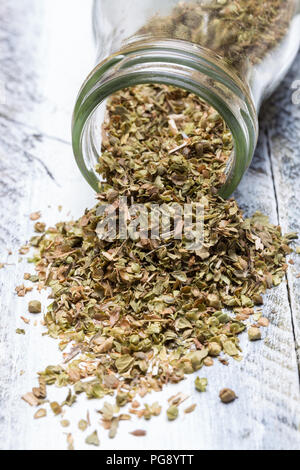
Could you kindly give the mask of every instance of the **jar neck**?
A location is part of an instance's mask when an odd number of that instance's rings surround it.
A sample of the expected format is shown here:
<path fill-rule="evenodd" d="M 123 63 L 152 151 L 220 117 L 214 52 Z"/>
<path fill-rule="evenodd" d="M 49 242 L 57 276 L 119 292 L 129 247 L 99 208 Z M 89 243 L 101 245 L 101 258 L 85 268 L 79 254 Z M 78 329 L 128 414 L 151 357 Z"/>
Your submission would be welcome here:
<path fill-rule="evenodd" d="M 238 185 L 252 158 L 257 141 L 258 133 L 257 117 L 249 89 L 231 69 L 227 67 L 222 59 L 213 53 L 199 46 L 180 40 L 159 39 L 150 41 L 146 39 L 131 43 L 117 53 L 102 62 L 93 70 L 84 83 L 79 93 L 74 110 L 72 129 L 73 148 L 77 163 L 83 175 L 93 188 L 97 191 L 98 187 L 99 176 L 94 169 L 101 154 L 101 133 L 100 122 L 103 111 L 100 106 L 107 97 L 121 89 L 140 84 L 151 83 L 159 83 L 181 87 L 203 99 L 216 109 L 223 118 L 231 131 L 234 141 L 234 149 L 228 164 L 226 181 L 218 193 L 224 198 L 229 197 Z"/>

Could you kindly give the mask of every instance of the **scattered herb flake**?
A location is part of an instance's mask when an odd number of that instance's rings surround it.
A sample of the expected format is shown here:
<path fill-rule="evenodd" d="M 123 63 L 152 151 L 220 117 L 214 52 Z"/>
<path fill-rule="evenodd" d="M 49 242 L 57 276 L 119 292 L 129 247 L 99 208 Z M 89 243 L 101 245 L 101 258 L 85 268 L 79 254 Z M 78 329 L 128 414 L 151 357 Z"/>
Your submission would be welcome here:
<path fill-rule="evenodd" d="M 195 387 L 197 391 L 201 392 L 205 392 L 207 387 L 208 381 L 206 378 L 202 378 L 198 377 L 195 380 Z"/>
<path fill-rule="evenodd" d="M 179 413 L 178 408 L 177 406 L 173 405 L 171 405 L 167 410 L 167 417 L 169 421 L 173 421 L 173 420 L 177 419 Z"/>
<path fill-rule="evenodd" d="M 82 419 L 78 422 L 78 427 L 81 431 L 85 431 L 87 429 L 88 425 L 87 421 Z"/>
<path fill-rule="evenodd" d="M 17 327 L 16 332 L 17 334 L 24 335 L 26 334 L 24 329 L 18 328 Z"/>
<path fill-rule="evenodd" d="M 47 416 L 47 412 L 46 409 L 40 408 L 42 409 L 37 410 L 35 414 L 34 415 L 34 419 L 39 419 Z"/>
<path fill-rule="evenodd" d="M 70 426 L 70 421 L 65 419 L 64 419 L 60 421 L 61 426 L 65 428 Z"/>
<path fill-rule="evenodd" d="M 28 303 L 28 311 L 33 314 L 36 314 L 41 313 L 41 302 L 36 300 L 33 300 Z"/>
<path fill-rule="evenodd" d="M 248 329 L 248 337 L 250 341 L 254 341 L 261 340 L 261 332 L 259 328 L 253 326 Z"/>
<path fill-rule="evenodd" d="M 198 404 L 193 404 L 191 405 L 184 410 L 184 413 L 187 414 L 188 414 L 194 411 L 197 405 Z"/>
<path fill-rule="evenodd" d="M 100 444 L 100 443 L 97 432 L 96 430 L 86 438 L 85 441 L 86 444 L 96 446 L 98 447 Z"/>
<path fill-rule="evenodd" d="M 39 219 L 41 216 L 41 215 L 40 211 L 36 211 L 38 212 L 34 212 L 30 214 L 30 219 L 31 221 L 35 221 Z"/>
<path fill-rule="evenodd" d="M 52 402 L 51 401 L 50 406 L 52 410 L 55 415 L 58 415 L 62 413 L 62 407 L 56 402 Z"/>
<path fill-rule="evenodd" d="M 138 429 L 129 433 L 131 434 L 131 435 L 139 437 L 144 436 L 148 433 L 144 430 Z"/>
<path fill-rule="evenodd" d="M 227 404 L 235 400 L 237 397 L 234 391 L 228 388 L 225 388 L 220 391 L 219 396 L 222 402 L 226 404 Z"/>

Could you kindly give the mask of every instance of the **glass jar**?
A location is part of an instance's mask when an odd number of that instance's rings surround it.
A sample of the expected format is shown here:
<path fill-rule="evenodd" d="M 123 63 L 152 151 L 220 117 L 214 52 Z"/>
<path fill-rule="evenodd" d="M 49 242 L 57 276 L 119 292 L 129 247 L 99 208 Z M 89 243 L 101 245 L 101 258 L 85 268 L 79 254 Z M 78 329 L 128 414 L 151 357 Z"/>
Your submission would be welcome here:
<path fill-rule="evenodd" d="M 218 193 L 226 199 L 234 191 L 250 163 L 256 146 L 258 135 L 257 115 L 262 101 L 272 93 L 286 73 L 298 51 L 300 40 L 300 0 L 183 0 L 95 0 L 93 9 L 94 31 L 97 44 L 97 65 L 85 81 L 78 95 L 73 116 L 72 136 L 74 153 L 78 166 L 86 179 L 97 192 L 100 175 L 94 170 L 101 154 L 101 127 L 105 110 L 105 99 L 120 89 L 144 83 L 160 83 L 181 87 L 201 97 L 218 111 L 230 128 L 234 141 L 234 149 L 227 165 L 226 181 Z"/>

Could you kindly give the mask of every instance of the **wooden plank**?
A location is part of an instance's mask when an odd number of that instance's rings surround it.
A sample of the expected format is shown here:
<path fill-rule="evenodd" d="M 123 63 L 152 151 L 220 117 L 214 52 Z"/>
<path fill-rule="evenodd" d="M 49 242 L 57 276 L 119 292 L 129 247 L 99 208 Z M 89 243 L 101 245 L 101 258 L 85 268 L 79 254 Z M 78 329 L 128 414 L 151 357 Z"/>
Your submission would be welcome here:
<path fill-rule="evenodd" d="M 94 195 L 81 176 L 74 162 L 69 141 L 70 116 L 76 93 L 81 80 L 91 66 L 93 47 L 89 39 L 90 23 L 88 2 L 72 0 L 72 21 L 66 22 L 65 17 L 69 3 L 56 0 L 44 0 L 43 4 L 37 0 L 23 0 L 21 5 L 2 0 L 0 8 L 0 82 L 6 84 L 6 103 L 0 103 L 0 260 L 11 264 L 0 271 L 0 447 L 4 449 L 66 449 L 65 430 L 60 428 L 59 421 L 48 410 L 48 418 L 36 421 L 31 418 L 35 411 L 19 398 L 36 384 L 36 372 L 49 364 L 59 362 L 61 357 L 55 341 L 41 335 L 44 327 L 23 324 L 19 315 L 26 315 L 27 301 L 38 296 L 34 292 L 24 299 L 17 297 L 14 291 L 16 285 L 21 284 L 24 271 L 32 269 L 26 262 L 19 262 L 18 247 L 30 237 L 33 228 L 28 214 L 41 209 L 43 220 L 51 224 L 61 219 L 80 215 L 86 206 L 93 206 Z M 242 336 L 244 359 L 241 363 L 231 361 L 229 368 L 217 362 L 214 367 L 201 370 L 199 374 L 209 379 L 208 393 L 202 394 L 194 391 L 193 375 L 178 386 L 169 386 L 161 393 L 146 397 L 145 402 L 160 401 L 166 409 L 167 398 L 178 391 L 192 395 L 182 407 L 191 403 L 198 403 L 195 412 L 185 416 L 181 413 L 180 421 L 168 423 L 165 414 L 148 422 L 140 421 L 122 423 L 115 441 L 108 439 L 107 434 L 100 426 L 96 410 L 102 407 L 102 401 L 86 401 L 82 395 L 72 409 L 67 410 L 65 418 L 70 419 L 77 449 L 85 449 L 84 436 L 77 428 L 77 422 L 90 410 L 92 425 L 91 430 L 98 429 L 102 449 L 299 449 L 299 388 L 293 328 L 287 286 L 283 284 L 267 295 L 264 310 L 272 323 L 263 342 L 254 344 L 247 341 L 246 334 Z M 248 215 L 258 210 L 269 214 L 273 223 L 279 221 L 273 181 L 274 166 L 269 157 L 268 141 L 263 132 L 253 164 L 235 195 Z M 240 398 L 227 407 L 219 402 L 218 391 L 225 386 L 233 388 Z M 128 433 L 137 428 L 147 429 L 147 438 L 135 438 Z M 61 400 L 65 399 L 66 391 L 53 389 L 49 398 Z M 283 199 L 281 207 L 287 211 L 286 219 L 290 223 L 292 215 Z M 19 327 L 26 330 L 26 336 L 16 335 L 14 330 Z M 285 112 L 290 116 L 296 111 L 289 105 Z M 295 130 L 294 142 L 300 135 L 299 126 Z M 43 305 L 47 304 L 47 293 L 43 293 Z M 62 69 L 61 75 L 57 74 L 57 62 Z M 62 214 L 56 209 L 59 204 L 63 205 Z M 11 247 L 13 256 L 8 256 L 7 251 Z M 266 108 L 266 122 L 270 108 Z"/>
<path fill-rule="evenodd" d="M 20 400 L 20 396 L 36 381 L 36 371 L 50 362 L 60 360 L 54 342 L 43 342 L 41 326 L 26 328 L 19 316 L 27 314 L 27 299 L 19 299 L 15 293 L 15 286 L 22 283 L 23 273 L 30 268 L 27 263 L 19 263 L 18 247 L 29 239 L 32 233 L 28 215 L 35 210 L 41 210 L 45 219 L 49 224 L 65 217 L 71 208 L 77 217 L 86 207 L 94 203 L 94 194 L 82 177 L 75 165 L 70 144 L 70 122 L 73 104 L 81 81 L 92 65 L 93 48 L 92 43 L 88 46 L 90 27 L 89 1 L 83 9 L 81 1 L 72 1 L 73 19 L 67 34 L 63 26 L 69 16 L 70 2 L 27 0 L 13 4 L 7 0 L 0 3 L 0 80 L 1 86 L 0 118 L 0 259 L 10 264 L 0 271 L 1 322 L 0 331 L 0 447 L 6 449 L 47 448 L 65 448 L 65 440 L 63 434 L 58 439 L 55 428 L 47 439 L 47 425 L 43 430 L 41 440 L 39 434 L 39 424 L 34 429 L 33 410 Z M 81 67 L 77 65 L 76 48 L 80 51 L 80 41 L 88 47 L 81 57 Z M 16 336 L 15 329 L 25 327 L 28 334 L 24 337 Z M 60 216 L 57 206 L 67 200 L 65 209 Z M 63 59 L 70 66 L 60 71 Z M 32 433 L 27 427 L 27 422 L 32 426 Z M 7 256 L 11 248 L 13 255 Z M 20 377 L 21 369 L 26 372 Z"/>
<path fill-rule="evenodd" d="M 292 86 L 295 81 L 299 79 L 300 55 L 299 54 L 290 72 L 276 93 L 268 103 L 268 113 L 270 121 L 268 140 L 270 150 L 271 162 L 278 208 L 279 222 L 284 231 L 294 231 L 300 234 L 300 184 L 299 180 L 300 172 L 300 148 L 299 144 L 300 130 L 300 105 L 293 104 L 292 97 L 294 91 Z M 289 269 L 287 278 L 289 293 L 289 300 L 293 324 L 293 328 L 295 339 L 295 345 L 298 357 L 299 371 L 300 369 L 300 279 L 296 277 L 300 272 L 300 255 L 294 257 L 295 264 Z M 298 247 L 300 243 L 298 239 Z"/>
<path fill-rule="evenodd" d="M 297 432 L 299 407 L 299 388 L 292 322 L 289 306 L 289 300 L 287 287 L 283 282 L 279 287 L 270 291 L 266 296 L 264 308 L 264 315 L 268 317 L 271 323 L 260 351 L 255 348 L 254 355 L 245 353 L 245 359 L 241 366 L 249 377 L 246 382 L 253 380 L 257 382 L 257 389 L 252 390 L 254 400 L 257 400 L 257 421 L 264 424 L 264 430 L 262 439 L 261 448 L 283 449 L 299 445 L 299 437 Z M 245 176 L 236 194 L 237 199 L 244 210 L 246 215 L 250 215 L 258 210 L 269 216 L 272 223 L 278 223 L 278 214 L 273 179 L 272 168 L 270 163 L 268 141 L 266 132 L 268 120 L 268 109 L 266 106 L 265 115 L 261 119 L 260 140 L 251 167 Z"/>

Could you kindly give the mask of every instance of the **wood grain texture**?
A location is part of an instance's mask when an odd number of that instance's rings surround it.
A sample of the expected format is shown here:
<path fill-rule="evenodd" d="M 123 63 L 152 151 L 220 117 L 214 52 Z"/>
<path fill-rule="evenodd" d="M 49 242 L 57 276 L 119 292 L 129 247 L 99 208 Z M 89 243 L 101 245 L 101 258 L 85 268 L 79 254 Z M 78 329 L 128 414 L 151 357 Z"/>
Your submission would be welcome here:
<path fill-rule="evenodd" d="M 21 315 L 27 316 L 27 302 L 39 295 L 33 292 L 24 299 L 16 297 L 15 286 L 22 283 L 23 273 L 33 269 L 26 261 L 19 262 L 18 247 L 29 239 L 32 233 L 31 211 L 41 210 L 45 223 L 52 224 L 61 219 L 79 216 L 84 209 L 93 205 L 94 195 L 79 173 L 74 161 L 70 144 L 70 123 L 72 108 L 79 85 L 93 63 L 94 52 L 90 35 L 90 1 L 72 0 L 72 11 L 68 0 L 24 0 L 17 2 L 2 1 L 0 7 L 0 83 L 6 92 L 0 101 L 0 261 L 9 263 L 0 273 L 0 449 L 66 449 L 66 432 L 73 432 L 76 449 L 85 449 L 84 436 L 77 428 L 77 423 L 90 410 L 92 425 L 89 432 L 97 428 L 103 449 L 300 449 L 299 415 L 299 379 L 296 353 L 300 342 L 299 281 L 295 275 L 300 271 L 299 260 L 289 271 L 286 283 L 269 292 L 265 300 L 264 311 L 271 323 L 260 343 L 249 343 L 245 334 L 240 338 L 245 359 L 239 363 L 231 360 L 229 368 L 216 361 L 214 367 L 202 369 L 198 375 L 209 378 L 208 392 L 202 395 L 194 391 L 193 375 L 178 386 L 168 386 L 162 393 L 149 395 L 144 401 L 150 404 L 158 400 L 166 407 L 167 398 L 180 390 L 191 396 L 181 407 L 179 421 L 168 423 L 164 414 L 148 421 L 122 422 L 116 440 L 110 440 L 100 425 L 96 410 L 102 407 L 102 401 L 86 401 L 83 396 L 64 416 L 72 422 L 71 430 L 60 428 L 59 421 L 48 409 L 48 417 L 37 421 L 33 420 L 34 410 L 19 398 L 36 384 L 36 371 L 61 360 L 56 341 L 40 335 L 44 331 L 40 323 L 27 325 L 20 320 Z M 236 197 L 247 215 L 259 210 L 269 215 L 272 222 L 282 224 L 284 231 L 300 230 L 299 224 L 300 108 L 292 105 L 290 85 L 298 75 L 300 55 L 281 88 L 264 107 L 260 142 L 252 165 L 236 193 Z M 240 398 L 226 407 L 218 399 L 218 391 L 226 386 L 234 389 Z M 67 391 L 52 389 L 50 397 L 63 401 Z M 183 416 L 182 410 L 191 403 L 198 403 L 194 414 Z M 128 433 L 138 428 L 147 430 L 147 437 L 137 438 Z M 15 328 L 25 328 L 26 336 L 15 335 Z M 43 305 L 47 305 L 47 293 L 43 293 Z M 61 214 L 57 208 L 60 203 L 64 206 Z M 10 248 L 14 255 L 7 255 Z"/>
<path fill-rule="evenodd" d="M 300 171 L 300 148 L 299 144 L 300 128 L 300 105 L 293 104 L 292 99 L 293 90 L 292 85 L 300 76 L 300 59 L 298 55 L 298 59 L 294 63 L 288 75 L 276 93 L 268 103 L 264 113 L 264 117 L 268 112 L 269 120 L 269 126 L 267 133 L 274 185 L 277 206 L 278 220 L 284 231 L 292 231 L 300 233 L 300 183 L 299 179 Z M 300 372 L 300 280 L 296 277 L 300 272 L 300 256 L 295 257 L 295 264 L 288 272 L 287 277 L 290 307 L 292 316 L 295 344 Z M 297 245 L 300 246 L 300 240 Z"/>

